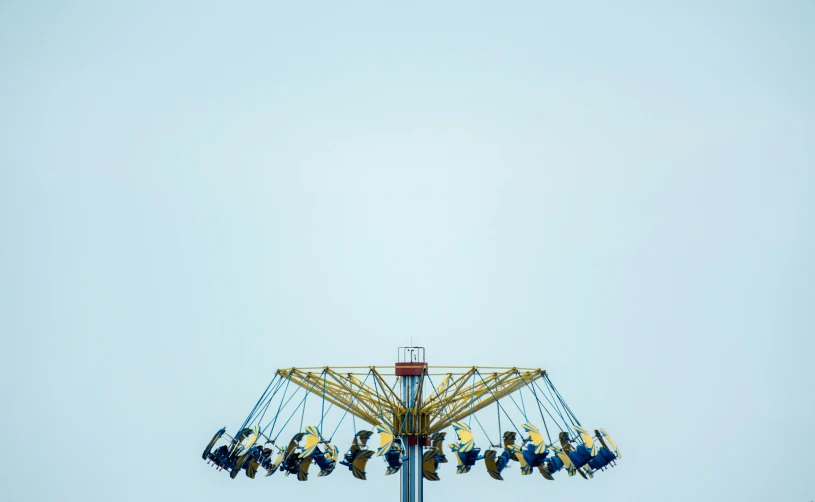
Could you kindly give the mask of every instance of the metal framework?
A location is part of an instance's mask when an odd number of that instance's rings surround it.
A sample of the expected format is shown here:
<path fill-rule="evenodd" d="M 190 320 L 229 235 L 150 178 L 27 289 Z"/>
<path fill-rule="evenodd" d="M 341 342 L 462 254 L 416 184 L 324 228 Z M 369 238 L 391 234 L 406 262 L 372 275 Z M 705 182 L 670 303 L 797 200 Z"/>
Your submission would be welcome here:
<path fill-rule="evenodd" d="M 386 474 L 400 473 L 400 502 L 423 502 L 423 480 L 439 481 L 437 470 L 440 462 L 447 462 L 442 447 L 446 429 L 452 426 L 459 440 L 449 446 L 458 463 L 457 474 L 467 473 L 477 460 L 483 460 L 491 477 L 502 481 L 501 471 L 512 462 L 520 462 L 522 475 L 528 475 L 536 467 L 545 479 L 553 480 L 552 474 L 563 469 L 571 476 L 577 473 L 587 479 L 620 457 L 617 446 L 603 429 L 596 429 L 594 438 L 580 424 L 542 368 L 457 366 L 429 366 L 425 360 L 424 347 L 400 347 L 397 362 L 392 366 L 326 366 L 277 369 L 274 378 L 234 437 L 225 433 L 225 427 L 217 432 L 204 451 L 203 458 L 221 470 L 227 470 L 233 478 L 243 469 L 253 479 L 258 469 L 265 469 L 268 476 L 279 470 L 305 481 L 312 462 L 320 467 L 319 476 L 328 476 L 338 464 L 347 466 L 358 479 L 365 479 L 365 464 L 375 453 L 365 445 L 375 430 L 379 432 L 381 445 L 374 455 L 385 458 L 388 468 Z M 547 439 L 533 424 L 525 423 L 521 426 L 526 432 L 518 438 L 513 430 L 503 432 L 503 454 L 489 448 L 481 455 L 473 440 L 473 432 L 462 420 L 497 402 L 499 430 L 501 411 L 509 418 L 499 401 L 526 388 L 530 388 L 545 426 L 544 410 L 561 431 L 554 440 L 545 429 Z M 324 437 L 322 429 L 326 402 L 370 425 L 371 431 L 359 431 L 342 463 L 337 447 L 332 444 L 333 434 Z M 275 442 L 301 405 L 305 415 L 305 400 L 311 393 L 322 399 L 322 416 L 319 426 L 303 426 L 303 415 L 297 432 L 285 448 Z M 286 399 L 289 383 L 305 391 L 305 396 L 274 437 L 279 415 L 296 393 Z M 282 388 L 275 415 L 263 425 L 265 415 Z M 551 400 L 544 393 L 537 380 L 542 380 Z M 278 459 L 272 460 L 273 447 L 279 450 Z M 562 420 L 558 425 L 555 414 Z"/>
<path fill-rule="evenodd" d="M 372 425 L 384 422 L 391 426 L 395 434 L 407 436 L 429 436 L 519 390 L 546 375 L 545 370 L 524 368 L 434 367 L 423 365 L 420 375 L 396 374 L 397 366 L 296 368 L 280 369 L 276 374 L 284 378 Z M 376 385 L 363 383 L 362 378 L 369 374 L 376 380 Z M 443 377 L 438 385 L 434 385 L 428 377 L 435 375 Z M 395 385 L 391 386 L 386 380 L 386 376 L 396 376 Z M 405 392 L 404 386 L 409 382 L 415 386 L 410 392 Z M 402 427 L 409 422 L 412 427 Z M 399 395 L 395 389 L 403 389 Z"/>

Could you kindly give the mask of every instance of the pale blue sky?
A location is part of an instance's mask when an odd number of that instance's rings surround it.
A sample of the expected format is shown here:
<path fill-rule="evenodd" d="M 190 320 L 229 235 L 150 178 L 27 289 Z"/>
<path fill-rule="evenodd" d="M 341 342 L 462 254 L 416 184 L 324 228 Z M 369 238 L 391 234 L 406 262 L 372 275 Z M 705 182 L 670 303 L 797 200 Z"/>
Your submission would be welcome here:
<path fill-rule="evenodd" d="M 543 500 L 675 501 L 716 500 L 809 502 L 815 498 L 808 438 L 815 422 L 813 167 L 815 163 L 815 2 L 626 2 L 208 2 L 46 2 L 6 0 L 0 4 L 0 323 L 4 349 L 0 383 L 6 439 L 0 467 L 3 501 L 200 501 L 265 497 L 395 500 L 398 481 L 373 461 L 371 481 L 362 484 L 345 471 L 304 483 L 281 477 L 233 480 L 206 467 L 199 454 L 215 429 L 238 426 L 278 366 L 393 363 L 396 347 L 412 341 L 427 347 L 429 363 L 544 367 L 583 422 L 612 431 L 625 456 L 618 467 L 591 480 L 521 477 L 516 468 L 501 485 L 480 467 L 464 477 L 442 468 L 442 481 L 427 488 L 427 499 L 525 497 Z"/>

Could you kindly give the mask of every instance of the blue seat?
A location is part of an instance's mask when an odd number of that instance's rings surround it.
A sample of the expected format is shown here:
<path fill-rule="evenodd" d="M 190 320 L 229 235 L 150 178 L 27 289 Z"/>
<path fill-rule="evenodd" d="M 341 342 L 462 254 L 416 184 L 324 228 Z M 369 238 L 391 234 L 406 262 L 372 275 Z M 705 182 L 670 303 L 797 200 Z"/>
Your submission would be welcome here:
<path fill-rule="evenodd" d="M 496 463 L 498 470 L 499 474 L 509 464 L 511 460 L 511 452 L 505 449 L 500 456 L 496 456 Z"/>
<path fill-rule="evenodd" d="M 395 468 L 400 467 L 402 464 L 401 454 L 401 450 L 393 448 L 385 454 L 385 458 L 387 462 L 390 467 Z"/>
<path fill-rule="evenodd" d="M 591 452 L 585 445 L 579 444 L 574 451 L 569 452 L 569 456 L 572 462 L 576 468 L 580 468 L 587 464 L 592 457 Z"/>
<path fill-rule="evenodd" d="M 588 464 L 592 469 L 597 470 L 602 468 L 606 466 L 616 459 L 614 455 L 609 449 L 605 447 L 601 447 L 599 450 L 597 455 L 589 460 Z"/>
<path fill-rule="evenodd" d="M 358 455 L 361 450 L 357 447 L 352 449 L 345 453 L 343 460 L 340 463 L 341 465 L 348 466 L 350 470 L 352 463 Z"/>
<path fill-rule="evenodd" d="M 483 456 L 479 457 L 480 449 L 481 448 L 475 447 L 467 452 L 459 452 L 458 454 L 461 461 L 463 465 L 468 466 L 474 466 L 476 461 L 483 459 Z"/>
<path fill-rule="evenodd" d="M 537 447 L 534 443 L 530 443 L 522 450 L 522 454 L 525 462 L 531 467 L 536 467 L 542 464 L 545 460 L 549 452 L 547 448 L 543 453 L 537 454 L 535 452 Z"/>
<path fill-rule="evenodd" d="M 564 464 L 562 460 L 557 456 L 554 456 L 547 461 L 547 467 L 549 472 L 553 474 L 553 473 L 557 472 L 563 468 Z"/>
<path fill-rule="evenodd" d="M 226 445 L 222 445 L 217 449 L 214 452 L 210 453 L 210 457 L 213 462 L 220 467 L 223 468 L 227 466 L 229 455 L 228 447 Z"/>
<path fill-rule="evenodd" d="M 329 469 L 335 462 L 326 458 L 324 453 L 318 448 L 313 455 L 313 460 L 322 471 Z"/>

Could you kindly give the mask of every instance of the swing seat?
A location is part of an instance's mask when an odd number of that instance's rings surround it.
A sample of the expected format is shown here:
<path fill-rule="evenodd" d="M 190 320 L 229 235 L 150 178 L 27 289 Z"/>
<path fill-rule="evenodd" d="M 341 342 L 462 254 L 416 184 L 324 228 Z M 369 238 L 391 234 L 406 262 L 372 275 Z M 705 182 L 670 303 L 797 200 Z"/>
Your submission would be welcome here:
<path fill-rule="evenodd" d="M 436 432 L 430 437 L 433 446 L 437 451 L 439 458 L 438 458 L 440 463 L 447 463 L 448 461 L 443 451 L 443 442 L 446 436 L 446 432 Z"/>
<path fill-rule="evenodd" d="M 542 453 L 537 453 L 540 448 L 533 443 L 529 443 L 522 451 L 523 458 L 529 468 L 529 472 L 531 473 L 531 469 L 537 467 L 543 463 L 548 455 L 549 451 L 545 447 Z"/>
<path fill-rule="evenodd" d="M 504 449 L 512 451 L 516 448 L 515 444 L 516 438 L 516 433 L 512 431 L 506 431 L 503 435 L 503 441 Z"/>
<path fill-rule="evenodd" d="M 374 426 L 379 433 L 380 441 L 380 446 L 376 452 L 376 456 L 382 456 L 386 454 L 391 450 L 393 443 L 394 439 L 394 435 L 392 430 L 390 426 L 386 424 L 381 423 Z"/>
<path fill-rule="evenodd" d="M 349 451 L 345 454 L 341 465 L 347 466 L 352 472 L 357 479 L 366 480 L 366 465 L 368 461 L 375 453 L 371 450 L 365 449 L 368 440 L 374 432 L 363 430 L 358 432 L 355 436 Z"/>
<path fill-rule="evenodd" d="M 423 478 L 431 481 L 437 481 L 440 479 L 437 472 L 440 460 L 439 461 L 440 455 L 437 449 L 433 447 L 423 454 L 422 471 Z"/>
<path fill-rule="evenodd" d="M 512 458 L 512 454 L 511 450 L 504 450 L 501 455 L 497 456 L 496 461 L 498 468 L 501 470 L 508 466 Z"/>
<path fill-rule="evenodd" d="M 574 451 L 569 452 L 569 456 L 576 469 L 577 468 L 580 468 L 587 464 L 592 457 L 591 450 L 582 444 L 578 444 Z"/>
<path fill-rule="evenodd" d="M 613 455 L 614 455 L 616 459 L 620 459 L 621 455 L 618 449 L 616 444 L 610 435 L 603 429 L 596 429 L 595 432 L 602 446 L 608 448 Z"/>
<path fill-rule="evenodd" d="M 356 444 L 363 447 L 367 445 L 368 439 L 373 435 L 373 431 L 363 430 L 359 431 L 355 437 L 354 442 Z"/>
<path fill-rule="evenodd" d="M 568 454 L 564 453 L 558 453 L 557 455 L 562 461 L 567 471 L 569 477 L 574 476 L 577 470 L 575 466 L 572 462 Z"/>
<path fill-rule="evenodd" d="M 588 465 L 594 470 L 598 470 L 604 468 L 617 458 L 607 447 L 600 447 L 597 455 L 589 460 Z"/>
<path fill-rule="evenodd" d="M 290 474 L 298 474 L 301 460 L 293 455 L 286 460 L 281 468 L 287 476 Z"/>
<path fill-rule="evenodd" d="M 275 461 L 271 463 L 266 476 L 269 476 L 279 469 L 287 475 L 297 473 L 297 462 L 298 457 L 295 453 L 300 441 L 305 434 L 301 432 L 294 435 L 285 450 L 283 449 L 279 449 L 279 453 Z"/>
<path fill-rule="evenodd" d="M 511 458 L 520 463 L 522 475 L 526 475 L 531 474 L 532 471 L 527 462 L 523 454 L 523 452 L 518 446 L 513 444 L 511 452 Z"/>
<path fill-rule="evenodd" d="M 271 455 L 273 453 L 271 449 L 264 449 L 261 462 L 260 460 L 260 468 L 261 468 L 267 471 L 267 477 L 268 475 L 268 471 L 271 470 L 273 464 L 272 463 Z"/>
<path fill-rule="evenodd" d="M 457 444 L 457 452 L 462 453 L 467 452 L 474 448 L 474 441 L 473 434 L 469 426 L 462 421 L 452 423 L 454 429 L 458 435 L 459 440 Z"/>
<path fill-rule="evenodd" d="M 457 474 L 463 474 L 469 472 L 475 464 L 477 460 L 482 460 L 485 456 L 479 456 L 480 448 L 474 448 L 469 451 L 461 453 L 458 451 L 454 451 L 458 462 Z"/>
<path fill-rule="evenodd" d="M 299 465 L 297 467 L 297 479 L 300 481 L 307 481 L 308 477 L 308 471 L 313 459 L 312 457 L 306 457 L 308 458 L 303 458 L 298 461 Z"/>
<path fill-rule="evenodd" d="M 367 445 L 368 439 L 372 436 L 373 432 L 371 431 L 362 430 L 357 432 L 352 442 L 352 445 L 346 453 L 341 464 L 350 467 L 359 452 L 364 450 Z"/>
<path fill-rule="evenodd" d="M 326 476 L 332 473 L 335 467 L 336 462 L 328 457 L 330 456 L 320 450 L 319 448 L 316 448 L 311 456 L 315 464 L 320 468 L 320 472 L 318 473 L 318 477 Z"/>
<path fill-rule="evenodd" d="M 241 469 L 245 469 L 248 477 L 254 478 L 254 473 L 256 472 L 256 468 L 251 474 L 249 470 L 252 463 L 257 463 L 257 460 L 261 457 L 263 449 L 258 444 L 252 447 L 242 455 L 238 457 L 236 463 L 231 469 L 230 476 L 234 480 Z"/>
<path fill-rule="evenodd" d="M 473 447 L 468 451 L 464 452 L 458 451 L 457 454 L 458 454 L 462 464 L 465 466 L 471 467 L 475 465 L 476 461 L 485 458 L 482 456 L 478 456 L 481 450 L 477 447 Z"/>
<path fill-rule="evenodd" d="M 543 454 L 546 448 L 545 440 L 542 435 L 535 426 L 527 423 L 526 424 L 522 424 L 522 428 L 528 432 L 533 443 L 535 447 L 535 453 L 539 454 Z"/>
<path fill-rule="evenodd" d="M 390 451 L 385 455 L 385 459 L 389 466 L 397 470 L 401 467 L 402 463 L 401 450 L 394 445 Z"/>
<path fill-rule="evenodd" d="M 208 456 L 211 461 L 216 465 L 221 468 L 226 468 L 230 455 L 227 445 L 222 445 L 213 452 L 211 452 Z"/>
<path fill-rule="evenodd" d="M 371 450 L 358 450 L 352 463 L 349 467 L 352 471 L 353 474 L 357 479 L 366 480 L 366 473 L 365 469 L 368 461 L 373 455 L 374 452 Z"/>
<path fill-rule="evenodd" d="M 282 457 L 282 464 L 280 467 L 285 473 L 287 475 L 291 474 L 300 475 L 299 471 L 301 464 L 304 459 L 301 459 L 297 454 L 297 450 L 299 443 L 305 435 L 304 433 L 300 432 L 295 434 L 284 452 L 281 452 Z"/>
<path fill-rule="evenodd" d="M 306 426 L 305 429 L 305 438 L 306 442 L 302 452 L 300 454 L 300 458 L 306 458 L 312 455 L 315 451 L 320 441 L 320 434 L 318 429 L 314 426 Z"/>
<path fill-rule="evenodd" d="M 271 476 L 275 472 L 276 472 L 283 462 L 285 458 L 287 450 L 279 449 L 279 453 L 275 460 L 270 462 L 267 468 L 267 472 L 266 477 Z"/>
<path fill-rule="evenodd" d="M 248 455 L 244 455 L 239 457 L 235 465 L 231 468 L 230 473 L 230 478 L 235 479 L 243 466 L 243 464 L 248 460 Z"/>
<path fill-rule="evenodd" d="M 343 460 L 339 463 L 342 465 L 350 467 L 353 462 L 359 453 L 360 451 L 364 451 L 357 445 L 353 444 L 349 450 L 344 456 Z"/>
<path fill-rule="evenodd" d="M 457 469 L 456 473 L 459 474 L 463 474 L 468 473 L 471 469 L 472 466 L 464 465 L 460 465 Z"/>
<path fill-rule="evenodd" d="M 251 460 L 246 467 L 246 476 L 252 479 L 255 479 L 256 474 L 260 464 L 255 460 Z"/>
<path fill-rule="evenodd" d="M 253 447 L 259 436 L 260 432 L 259 426 L 254 426 L 249 428 L 245 428 L 236 435 L 233 442 L 236 446 L 233 451 L 236 458 L 237 458 L 245 454 Z"/>
<path fill-rule="evenodd" d="M 386 471 L 386 475 L 390 475 L 399 471 L 403 463 L 401 441 L 399 438 L 391 441 L 390 449 L 385 454 L 385 460 L 389 467 Z"/>
<path fill-rule="evenodd" d="M 538 466 L 539 471 L 544 478 L 548 480 L 554 480 L 554 478 L 550 472 L 549 471 L 547 462 L 542 464 Z"/>
<path fill-rule="evenodd" d="M 574 428 L 578 433 L 588 450 L 589 450 L 592 457 L 596 456 L 598 452 L 598 446 L 594 442 L 591 436 L 587 431 L 587 430 L 580 426 L 574 426 Z"/>
<path fill-rule="evenodd" d="M 475 447 L 473 435 L 471 430 L 467 424 L 459 421 L 452 424 L 458 436 L 459 441 L 448 445 L 455 455 L 458 463 L 457 474 L 468 473 L 476 461 L 484 458 L 483 456 L 479 456 L 480 448 Z"/>
<path fill-rule="evenodd" d="M 555 456 L 548 460 L 547 465 L 549 473 L 555 473 L 559 471 L 564 467 L 564 463 L 559 456 Z"/>
<path fill-rule="evenodd" d="M 494 479 L 503 481 L 501 474 L 506 465 L 506 461 L 503 457 L 504 454 L 498 457 L 495 450 L 488 450 L 485 452 L 484 459 L 485 465 L 490 476 Z M 503 452 L 508 454 L 507 449 Z"/>
<path fill-rule="evenodd" d="M 226 428 L 225 427 L 218 430 L 206 447 L 202 455 L 202 459 L 206 461 L 211 459 L 211 456 L 210 456 L 212 449 L 218 440 L 222 437 L 225 432 Z"/>
<path fill-rule="evenodd" d="M 569 456 L 565 453 L 559 452 L 547 461 L 546 466 L 548 473 L 553 474 L 564 468 L 569 472 L 569 476 L 573 476 L 576 470 Z"/>

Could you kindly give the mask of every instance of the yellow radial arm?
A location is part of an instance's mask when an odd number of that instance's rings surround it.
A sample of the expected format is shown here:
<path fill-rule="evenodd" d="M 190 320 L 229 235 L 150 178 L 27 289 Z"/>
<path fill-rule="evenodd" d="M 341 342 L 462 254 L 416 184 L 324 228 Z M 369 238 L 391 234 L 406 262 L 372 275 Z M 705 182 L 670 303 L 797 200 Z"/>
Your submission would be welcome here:
<path fill-rule="evenodd" d="M 405 404 L 391 385 L 386 381 L 385 376 L 394 375 L 392 367 L 350 367 L 294 368 L 278 369 L 277 374 L 283 378 L 373 426 L 377 424 L 388 424 L 395 435 L 405 434 L 402 427 L 407 417 L 414 417 L 416 426 L 410 428 L 410 435 L 429 436 L 446 428 L 468 416 L 520 390 L 547 374 L 542 369 L 514 368 L 489 368 L 489 372 L 481 372 L 478 367 L 427 367 L 427 374 L 420 379 L 417 395 L 422 397 Z M 441 376 L 436 386 L 430 375 Z"/>
<path fill-rule="evenodd" d="M 394 402 L 395 394 L 389 386 L 386 391 L 380 390 L 381 386 L 378 382 L 376 387 L 362 381 L 354 374 L 341 374 L 329 368 L 325 368 L 322 372 L 309 372 L 295 368 L 278 370 L 278 375 L 288 379 L 293 383 L 323 398 L 327 401 L 372 425 L 389 418 L 395 410 L 405 409 L 400 401 Z M 372 375 L 374 379 L 380 377 Z"/>
<path fill-rule="evenodd" d="M 466 374 L 450 383 L 444 395 L 440 397 L 436 396 L 435 392 L 425 400 L 422 411 L 431 417 L 427 430 L 430 433 L 442 430 L 467 416 L 480 410 L 525 387 L 546 374 L 543 370 L 530 370 L 522 372 L 515 368 L 510 368 L 503 372 L 494 372 L 484 376 L 474 368 L 471 373 Z"/>

